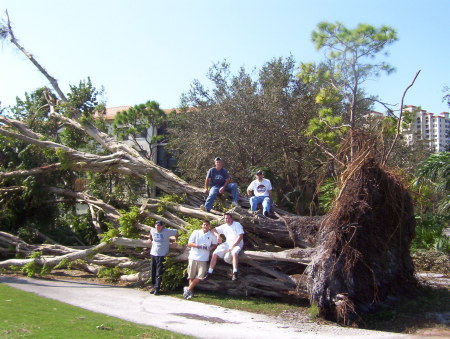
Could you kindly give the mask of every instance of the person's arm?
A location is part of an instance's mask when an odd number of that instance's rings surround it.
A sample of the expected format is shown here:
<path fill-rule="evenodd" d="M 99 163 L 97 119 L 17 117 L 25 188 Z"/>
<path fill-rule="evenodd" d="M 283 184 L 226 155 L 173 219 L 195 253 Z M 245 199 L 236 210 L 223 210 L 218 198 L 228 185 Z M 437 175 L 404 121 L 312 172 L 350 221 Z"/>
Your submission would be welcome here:
<path fill-rule="evenodd" d="M 153 239 L 152 236 L 151 231 L 150 234 L 149 238 L 146 242 L 146 244 L 150 245 L 147 247 L 151 247 Z"/>
<path fill-rule="evenodd" d="M 222 240 L 219 233 L 217 232 L 216 228 L 213 228 L 211 231 L 214 236 L 216 236 L 217 240 L 217 241 L 219 244 L 222 243 Z"/>
<path fill-rule="evenodd" d="M 251 182 L 247 188 L 247 196 L 250 197 L 253 191 L 253 182 Z"/>
<path fill-rule="evenodd" d="M 208 193 L 210 184 L 210 180 L 212 180 L 208 177 L 205 178 L 204 187 L 204 193 Z"/>
<path fill-rule="evenodd" d="M 219 193 L 223 193 L 226 187 L 229 183 L 231 179 L 229 176 L 225 181 L 224 185 L 219 189 Z"/>

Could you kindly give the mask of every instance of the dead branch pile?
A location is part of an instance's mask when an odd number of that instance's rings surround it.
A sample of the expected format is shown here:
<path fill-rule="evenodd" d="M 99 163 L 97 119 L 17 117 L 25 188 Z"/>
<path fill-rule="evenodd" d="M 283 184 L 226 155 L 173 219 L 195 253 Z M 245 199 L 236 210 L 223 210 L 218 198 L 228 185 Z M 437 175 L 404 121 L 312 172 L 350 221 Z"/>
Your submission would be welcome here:
<path fill-rule="evenodd" d="M 359 314 L 368 312 L 379 302 L 385 300 L 387 296 L 404 292 L 415 284 L 414 269 L 409 250 L 415 229 L 415 222 L 412 202 L 409 193 L 396 175 L 383 168 L 372 158 L 368 158 L 358 164 L 350 165 L 343 175 L 342 190 L 332 209 L 325 219 L 320 230 L 318 246 L 309 269 L 308 287 L 311 302 L 319 307 L 321 315 L 326 318 L 346 324 L 353 322 Z"/>

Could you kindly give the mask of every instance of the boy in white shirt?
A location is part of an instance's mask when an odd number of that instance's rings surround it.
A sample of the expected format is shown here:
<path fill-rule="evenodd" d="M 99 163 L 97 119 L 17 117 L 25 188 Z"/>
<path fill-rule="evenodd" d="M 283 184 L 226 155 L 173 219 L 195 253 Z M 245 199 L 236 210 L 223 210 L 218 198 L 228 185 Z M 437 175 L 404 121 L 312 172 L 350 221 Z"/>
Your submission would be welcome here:
<path fill-rule="evenodd" d="M 262 171 L 257 171 L 255 175 L 256 179 L 251 182 L 247 189 L 247 195 L 250 196 L 252 191 L 255 196 L 251 196 L 249 200 L 252 212 L 256 212 L 258 204 L 262 203 L 263 211 L 263 215 L 267 217 L 270 216 L 272 200 L 272 186 L 270 180 L 264 178 Z"/>
<path fill-rule="evenodd" d="M 213 235 L 210 229 L 210 224 L 209 220 L 203 220 L 202 229 L 193 231 L 188 241 L 188 246 L 190 247 L 188 273 L 189 286 L 184 287 L 183 297 L 190 300 L 193 296 L 193 291 L 196 285 L 203 279 L 207 272 L 207 263 L 209 260 L 210 254 L 210 250 L 217 248 L 217 237 Z"/>

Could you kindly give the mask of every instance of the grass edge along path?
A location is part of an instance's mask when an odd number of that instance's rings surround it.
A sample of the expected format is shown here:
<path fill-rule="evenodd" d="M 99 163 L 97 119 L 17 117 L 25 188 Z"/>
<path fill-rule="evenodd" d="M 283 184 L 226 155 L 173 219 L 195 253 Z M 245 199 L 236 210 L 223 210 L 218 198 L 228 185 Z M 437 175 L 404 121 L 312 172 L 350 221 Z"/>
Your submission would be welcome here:
<path fill-rule="evenodd" d="M 93 312 L 17 289 L 0 283 L 0 338 L 95 338 L 192 338 L 188 336 L 149 326 L 137 324 L 113 317 Z"/>

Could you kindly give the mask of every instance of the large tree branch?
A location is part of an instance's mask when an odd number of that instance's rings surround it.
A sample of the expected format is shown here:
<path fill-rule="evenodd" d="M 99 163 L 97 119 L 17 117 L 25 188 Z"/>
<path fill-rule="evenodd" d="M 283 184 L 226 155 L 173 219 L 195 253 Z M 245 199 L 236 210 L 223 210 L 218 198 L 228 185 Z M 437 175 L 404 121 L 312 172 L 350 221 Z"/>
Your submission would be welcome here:
<path fill-rule="evenodd" d="M 402 96 L 400 108 L 400 114 L 398 118 L 397 127 L 397 132 L 395 137 L 389 149 L 382 162 L 383 166 L 387 162 L 396 144 L 401 133 L 401 126 L 403 111 L 404 99 L 408 91 L 414 84 L 417 78 L 421 71 L 422 70 L 419 70 L 414 77 L 414 78 L 410 84 L 405 90 Z"/>
<path fill-rule="evenodd" d="M 16 38 L 12 29 L 8 13 L 6 10 L 7 21 L 7 25 L 8 33 L 10 37 L 10 41 L 32 62 L 35 66 L 48 80 L 62 101 L 68 101 L 65 95 L 60 88 L 56 79 L 51 76 L 37 61 L 32 54 L 27 51 L 23 46 L 21 46 Z"/>

